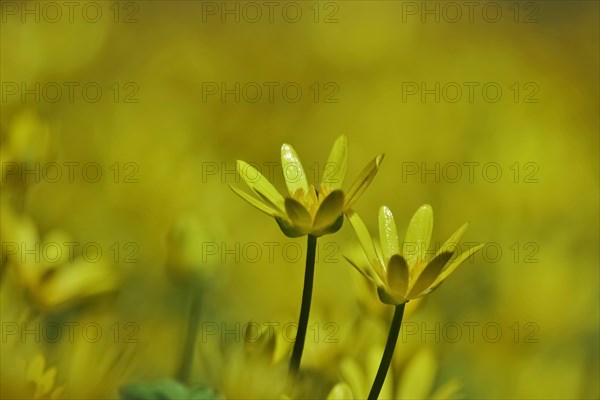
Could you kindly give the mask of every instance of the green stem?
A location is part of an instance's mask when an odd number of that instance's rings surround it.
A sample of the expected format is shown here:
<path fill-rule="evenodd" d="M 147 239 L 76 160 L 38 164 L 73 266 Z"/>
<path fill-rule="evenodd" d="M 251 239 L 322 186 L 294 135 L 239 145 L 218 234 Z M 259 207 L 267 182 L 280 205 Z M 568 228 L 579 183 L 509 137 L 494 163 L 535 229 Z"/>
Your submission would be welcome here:
<path fill-rule="evenodd" d="M 405 302 L 396 306 L 392 322 L 390 328 L 386 345 L 380 364 L 377 374 L 368 397 L 368 400 L 377 400 L 385 380 L 391 362 L 401 325 L 405 307 Z"/>
<path fill-rule="evenodd" d="M 199 295 L 195 293 L 190 288 L 191 296 L 191 301 L 187 331 L 179 368 L 176 376 L 179 381 L 186 384 L 189 383 L 189 377 L 191 372 L 196 341 L 199 322 L 201 301 Z"/>
<path fill-rule="evenodd" d="M 311 303 L 314 275 L 316 249 L 317 237 L 308 235 L 306 263 L 301 309 L 299 318 L 297 335 L 294 345 L 288 373 L 288 393 L 291 395 L 300 365 L 305 342 L 306 333 L 308 325 Z"/>

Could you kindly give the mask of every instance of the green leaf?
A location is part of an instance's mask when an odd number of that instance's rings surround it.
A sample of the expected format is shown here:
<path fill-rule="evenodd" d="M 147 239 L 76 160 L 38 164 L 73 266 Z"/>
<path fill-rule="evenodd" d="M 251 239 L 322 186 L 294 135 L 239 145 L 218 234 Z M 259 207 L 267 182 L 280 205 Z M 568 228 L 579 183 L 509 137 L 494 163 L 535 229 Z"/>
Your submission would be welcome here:
<path fill-rule="evenodd" d="M 413 216 L 409 224 L 404 240 L 402 253 L 406 259 L 411 270 L 418 261 L 422 259 L 428 249 L 431 238 L 433 226 L 433 212 L 431 207 L 429 204 L 425 204 L 418 209 Z"/>
<path fill-rule="evenodd" d="M 284 143 L 281 148 L 281 157 L 283 173 L 290 196 L 293 196 L 298 189 L 303 189 L 304 194 L 308 193 L 308 184 L 306 176 L 300 160 L 292 146 Z"/>
<path fill-rule="evenodd" d="M 210 388 L 201 386 L 190 388 L 177 381 L 169 379 L 159 381 L 146 384 L 135 384 L 123 386 L 119 389 L 120 400 L 197 400 L 220 399 L 225 399 Z"/>
<path fill-rule="evenodd" d="M 196 387 L 190 389 L 189 394 L 189 400 L 225 400 L 225 397 L 219 394 L 210 388 L 206 387 Z"/>
<path fill-rule="evenodd" d="M 258 171 L 253 167 L 244 161 L 238 160 L 236 164 L 237 170 L 239 174 L 248 186 L 259 195 L 269 202 L 277 210 L 281 210 L 282 213 L 284 209 L 284 198 L 270 182 Z"/>
<path fill-rule="evenodd" d="M 331 190 L 340 189 L 344 181 L 347 169 L 348 140 L 345 135 L 339 135 L 330 152 L 327 163 L 324 168 L 322 184 Z"/>
<path fill-rule="evenodd" d="M 443 268 L 452 256 L 454 252 L 444 252 L 439 255 L 430 261 L 418 277 L 416 277 L 416 282 L 413 284 L 407 297 L 412 299 L 418 297 L 421 293 L 429 288 L 439 276 Z"/>
<path fill-rule="evenodd" d="M 350 188 L 347 193 L 346 198 L 345 210 L 348 211 L 357 200 L 368 187 L 374 178 L 378 171 L 380 165 L 384 158 L 384 154 L 380 154 L 367 165 L 359 175 L 354 182 Z"/>
<path fill-rule="evenodd" d="M 344 203 L 344 193 L 340 190 L 335 190 L 326 197 L 321 204 L 315 216 L 313 224 L 313 229 L 315 232 L 319 232 L 334 224 L 341 215 Z"/>
<path fill-rule="evenodd" d="M 388 207 L 382 206 L 379 213 L 379 231 L 384 261 L 386 263 L 388 263 L 391 257 L 395 254 L 400 254 L 399 240 L 396 225 L 392 214 Z"/>
<path fill-rule="evenodd" d="M 137 384 L 129 385 L 123 386 L 119 388 L 119 398 L 122 400 L 151 400 L 158 399 L 153 387 L 147 385 Z"/>

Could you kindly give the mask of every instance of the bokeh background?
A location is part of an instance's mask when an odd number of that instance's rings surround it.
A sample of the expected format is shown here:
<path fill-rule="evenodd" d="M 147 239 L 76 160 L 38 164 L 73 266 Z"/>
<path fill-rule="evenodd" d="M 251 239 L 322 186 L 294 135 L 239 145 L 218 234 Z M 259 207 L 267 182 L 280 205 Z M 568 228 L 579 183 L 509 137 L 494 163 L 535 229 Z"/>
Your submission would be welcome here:
<path fill-rule="evenodd" d="M 434 241 L 440 244 L 466 220 L 471 224 L 464 241 L 489 244 L 426 300 L 410 306 L 383 398 L 431 398 L 506 399 L 599 399 L 598 149 L 599 145 L 599 5 L 595 1 L 479 2 L 473 8 L 461 2 L 340 1 L 328 2 L 205 2 L 189 1 L 87 2 L 2 2 L 1 48 L 2 230 L 2 395 L 7 398 L 116 398 L 119 386 L 135 383 L 146 384 L 177 376 L 192 298 L 201 298 L 200 324 L 189 384 L 212 388 L 229 398 L 262 398 L 274 395 L 286 364 L 285 345 L 269 344 L 262 359 L 242 339 L 248 322 L 285 324 L 296 321 L 302 291 L 304 239 L 285 239 L 275 222 L 240 200 L 227 185 L 245 186 L 235 172 L 235 159 L 253 162 L 281 189 L 285 187 L 278 164 L 281 143 L 291 143 L 298 152 L 311 179 L 317 180 L 336 136 L 346 133 L 350 144 L 348 184 L 377 153 L 387 154 L 377 178 L 355 207 L 375 233 L 378 207 L 386 203 L 393 211 L 402 234 L 414 210 L 429 202 L 435 212 Z M 391 314 L 342 257 L 358 245 L 348 223 L 340 232 L 320 239 L 311 324 L 303 364 L 302 397 L 323 399 L 336 383 L 346 382 L 360 399 L 370 383 L 383 347 Z M 82 248 L 91 243 L 103 253 L 92 262 Z M 64 259 L 66 242 L 79 244 L 73 259 Z"/>

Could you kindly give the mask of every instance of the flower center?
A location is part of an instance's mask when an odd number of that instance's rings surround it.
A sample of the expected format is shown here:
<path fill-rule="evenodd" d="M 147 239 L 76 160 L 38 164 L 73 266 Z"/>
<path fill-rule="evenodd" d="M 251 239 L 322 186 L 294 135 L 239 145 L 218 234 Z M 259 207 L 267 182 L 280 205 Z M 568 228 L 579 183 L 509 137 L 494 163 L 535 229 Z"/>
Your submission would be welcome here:
<path fill-rule="evenodd" d="M 319 208 L 324 199 L 326 198 L 330 191 L 324 186 L 320 184 L 318 190 L 311 184 L 309 187 L 308 192 L 306 192 L 301 188 L 297 189 L 292 195 L 292 198 L 296 200 L 302 204 L 307 210 L 313 219 L 314 219 Z"/>

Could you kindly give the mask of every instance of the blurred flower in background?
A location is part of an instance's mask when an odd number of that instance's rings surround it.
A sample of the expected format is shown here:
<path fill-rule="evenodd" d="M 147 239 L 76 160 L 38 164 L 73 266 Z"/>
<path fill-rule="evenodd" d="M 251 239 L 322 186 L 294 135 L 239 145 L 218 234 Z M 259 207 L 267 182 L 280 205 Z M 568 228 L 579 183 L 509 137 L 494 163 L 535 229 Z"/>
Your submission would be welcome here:
<path fill-rule="evenodd" d="M 354 160 L 365 160 L 384 151 L 387 160 L 354 209 L 365 217 L 387 203 L 397 220 L 406 221 L 421 204 L 431 204 L 437 214 L 431 249 L 438 249 L 457 225 L 469 220 L 471 241 L 456 251 L 486 243 L 431 299 L 409 303 L 386 384 L 388 398 L 599 398 L 599 134 L 599 30 L 597 2 L 404 2 L 210 2 L 191 1 L 71 2 L 2 1 L 1 6 L 0 211 L 1 250 L 0 315 L 2 329 L 0 386 L 3 398 L 119 398 L 120 388 L 136 385 L 157 390 L 170 389 L 232 398 L 272 396 L 283 384 L 270 357 L 246 345 L 243 332 L 251 321 L 263 328 L 276 325 L 286 345 L 292 343 L 303 274 L 303 246 L 243 204 L 228 187 L 241 185 L 235 160 L 242 158 L 277 187 L 285 187 L 279 162 L 269 160 L 281 143 L 294 143 L 308 181 L 322 182 L 329 145 L 341 134 L 348 136 Z M 308 397 L 363 398 L 374 375 L 370 354 L 381 355 L 391 314 L 343 260 L 357 242 L 347 223 L 335 234 L 320 238 L 312 311 L 297 392 Z M 175 383 L 190 319 L 190 298 L 201 297 L 189 382 Z M 350 162 L 346 175 L 359 176 L 361 164 Z M 374 219 L 364 218 L 369 232 L 378 230 Z M 284 350 L 276 358 L 285 366 Z"/>

